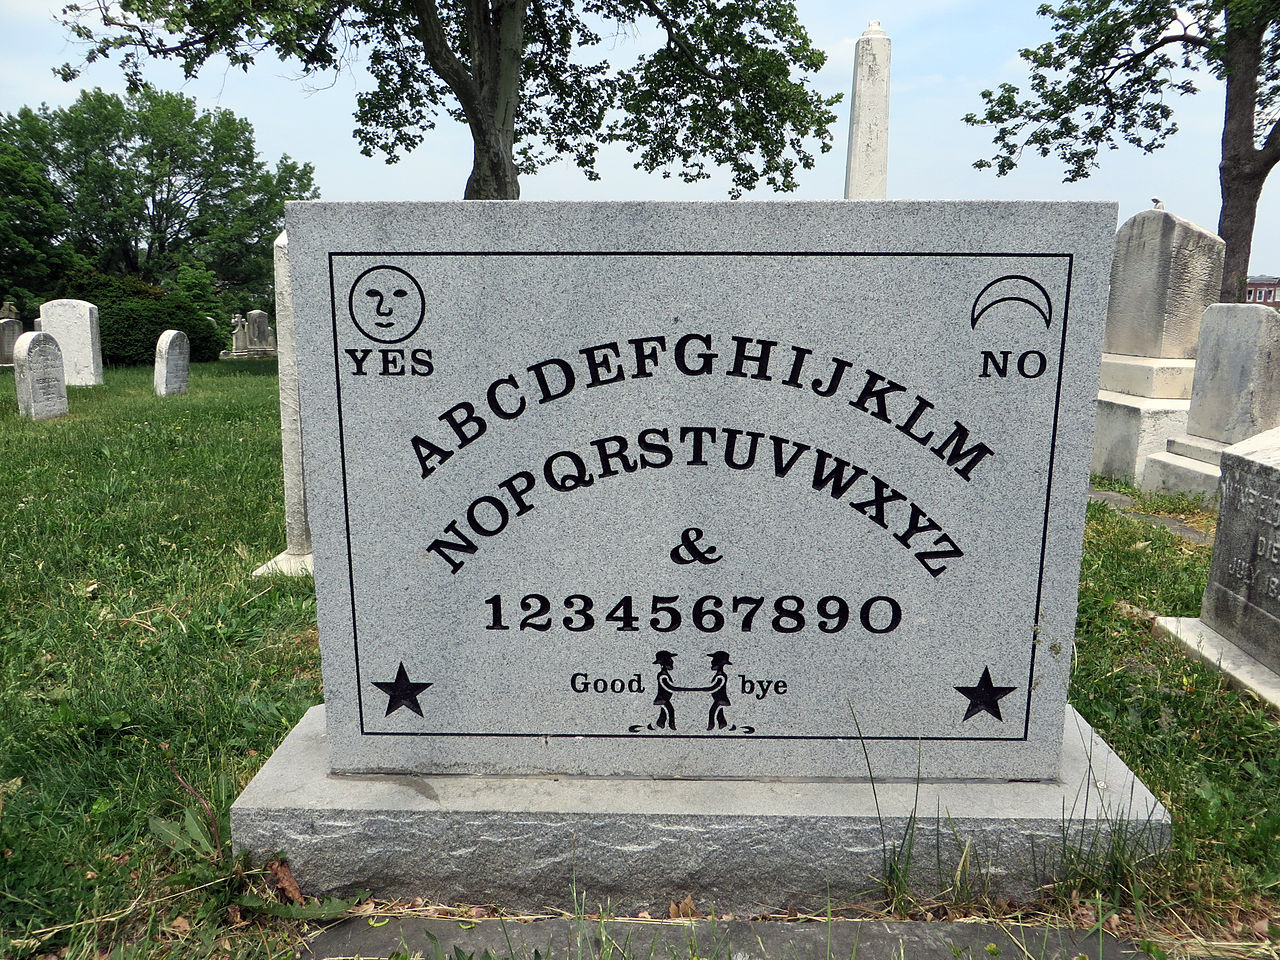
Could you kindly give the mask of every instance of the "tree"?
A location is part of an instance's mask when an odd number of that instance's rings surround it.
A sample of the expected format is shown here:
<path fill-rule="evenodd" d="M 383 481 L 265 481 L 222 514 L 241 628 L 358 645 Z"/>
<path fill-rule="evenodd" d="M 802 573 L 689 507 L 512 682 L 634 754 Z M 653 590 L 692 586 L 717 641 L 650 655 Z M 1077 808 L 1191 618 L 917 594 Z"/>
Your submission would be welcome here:
<path fill-rule="evenodd" d="M 1031 65 L 1031 96 L 1023 99 L 1018 87 L 1003 82 L 997 92 L 984 91 L 985 113 L 965 116 L 967 124 L 995 126 L 996 156 L 974 164 L 1006 175 L 1029 149 L 1046 158 L 1053 151 L 1065 165 L 1067 183 L 1085 177 L 1097 166 L 1100 148 L 1116 149 L 1122 141 L 1151 153 L 1178 130 L 1167 97 L 1198 92 L 1192 73 L 1203 68 L 1225 81 L 1226 97 L 1219 175 L 1222 201 L 1218 232 L 1227 244 L 1221 299 L 1238 303 L 1244 296 L 1258 201 L 1268 175 L 1280 160 L 1280 5 L 1276 0 L 1067 0 L 1056 8 L 1043 4 L 1038 12 L 1053 21 L 1054 39 L 1019 54 Z"/>
<path fill-rule="evenodd" d="M 171 279 L 184 261 L 200 262 L 212 267 L 223 289 L 251 288 L 258 298 L 270 291 L 272 241 L 282 225 L 284 199 L 314 197 L 313 167 L 283 157 L 273 170 L 258 158 L 251 123 L 227 110 L 199 110 L 192 98 L 143 86 L 125 98 L 99 90 L 85 91 L 68 109 L 22 108 L 17 115 L 0 118 L 0 133 L 30 156 L 40 158 L 64 205 L 66 243 L 104 273 L 136 275 L 153 284 Z"/>
<path fill-rule="evenodd" d="M 816 137 L 823 153 L 831 148 L 832 107 L 840 97 L 824 98 L 809 89 L 807 76 L 826 62 L 798 21 L 792 0 L 584 0 L 577 9 L 571 0 L 285 0 L 99 0 L 64 8 L 63 21 L 76 37 L 92 42 L 86 61 L 119 53 L 126 76 L 137 84 L 147 57 L 176 58 L 190 77 L 217 54 L 245 70 L 264 49 L 300 62 L 304 76 L 338 69 L 363 54 L 376 85 L 357 97 L 357 138 L 365 155 L 381 150 L 391 163 L 420 144 L 442 114 L 469 125 L 475 152 L 466 198 L 518 198 L 520 176 L 561 157 L 572 157 L 592 180 L 599 146 L 619 141 L 638 154 L 636 167 L 670 176 L 672 166 L 686 182 L 707 178 L 706 160 L 730 167 L 734 197 L 764 180 L 776 190 L 794 190 L 796 170 L 814 165 L 806 142 Z M 661 26 L 666 44 L 625 69 L 591 57 L 590 50 L 645 20 Z M 66 64 L 61 75 L 74 78 L 77 69 Z"/>
<path fill-rule="evenodd" d="M 0 139 L 0 291 L 5 299 L 13 299 L 24 314 L 51 288 L 58 274 L 65 268 L 68 256 L 57 241 L 65 228 L 67 216 L 57 189 L 49 178 L 42 164 L 6 139 Z"/>

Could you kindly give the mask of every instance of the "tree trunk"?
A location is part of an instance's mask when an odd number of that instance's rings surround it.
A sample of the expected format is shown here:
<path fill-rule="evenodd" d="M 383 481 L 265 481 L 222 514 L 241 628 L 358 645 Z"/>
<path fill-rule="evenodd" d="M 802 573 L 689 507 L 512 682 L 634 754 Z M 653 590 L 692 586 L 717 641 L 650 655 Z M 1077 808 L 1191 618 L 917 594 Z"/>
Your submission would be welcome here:
<path fill-rule="evenodd" d="M 1226 244 L 1223 276 L 1220 301 L 1224 303 L 1244 302 L 1257 208 L 1265 180 L 1265 173 L 1258 175 L 1224 159 L 1220 169 L 1222 203 L 1218 232 Z"/>
<path fill-rule="evenodd" d="M 1257 205 L 1267 170 L 1254 143 L 1259 71 L 1261 65 L 1263 26 L 1247 12 L 1236 11 L 1229 3 L 1225 11 L 1226 27 L 1224 56 L 1226 97 L 1219 172 L 1222 204 L 1217 232 L 1226 243 L 1225 260 L 1220 299 L 1228 304 L 1244 300 Z"/>
<path fill-rule="evenodd" d="M 470 123 L 473 141 L 473 168 L 466 185 L 464 199 L 519 199 L 520 193 L 517 170 L 514 161 L 512 140 L 493 124 L 482 119 Z"/>

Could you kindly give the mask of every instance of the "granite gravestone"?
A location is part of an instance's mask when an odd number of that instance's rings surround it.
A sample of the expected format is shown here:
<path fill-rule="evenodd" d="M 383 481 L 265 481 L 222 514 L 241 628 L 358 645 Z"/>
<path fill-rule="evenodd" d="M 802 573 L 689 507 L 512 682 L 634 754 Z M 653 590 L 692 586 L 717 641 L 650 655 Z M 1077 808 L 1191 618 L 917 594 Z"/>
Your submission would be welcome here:
<path fill-rule="evenodd" d="M 174 330 L 165 330 L 158 339 L 155 356 L 153 383 L 156 395 L 163 397 L 186 393 L 188 389 L 190 348 L 189 339 L 185 332 Z"/>
<path fill-rule="evenodd" d="M 1208 585 L 1202 605 L 1201 620 L 1276 673 L 1280 675 L 1280 429 L 1272 429 L 1228 448 L 1222 453 L 1219 518 Z"/>
<path fill-rule="evenodd" d="M 103 381 L 98 308 L 91 303 L 73 299 L 61 299 L 43 303 L 40 308 L 40 330 L 54 336 L 62 350 L 64 359 L 66 383 L 73 386 L 88 386 L 101 385 Z"/>
<path fill-rule="evenodd" d="M 298 350 L 331 764 L 335 771 L 703 777 L 868 777 L 890 778 L 1053 779 L 1059 771 L 1108 256 L 1116 212 L 1110 203 L 840 203 L 291 205 L 287 211 L 291 266 Z"/>
<path fill-rule="evenodd" d="M 14 351 L 15 384 L 20 415 L 33 420 L 53 419 L 68 414 L 68 405 L 62 353 L 56 339 L 47 332 L 32 332 L 19 335 Z"/>
<path fill-rule="evenodd" d="M 13 363 L 14 349 L 17 339 L 23 331 L 20 320 L 11 318 L 0 319 L 0 364 L 9 365 Z"/>

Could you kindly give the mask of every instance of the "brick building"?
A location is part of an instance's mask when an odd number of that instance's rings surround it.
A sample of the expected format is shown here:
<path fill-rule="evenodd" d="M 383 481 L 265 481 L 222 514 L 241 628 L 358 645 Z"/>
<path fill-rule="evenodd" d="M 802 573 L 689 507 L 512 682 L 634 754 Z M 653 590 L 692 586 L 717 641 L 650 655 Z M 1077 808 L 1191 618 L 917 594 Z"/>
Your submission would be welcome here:
<path fill-rule="evenodd" d="M 1249 276 L 1247 280 L 1245 302 L 1250 303 L 1262 303 L 1280 308 L 1280 277 L 1274 276 Z"/>

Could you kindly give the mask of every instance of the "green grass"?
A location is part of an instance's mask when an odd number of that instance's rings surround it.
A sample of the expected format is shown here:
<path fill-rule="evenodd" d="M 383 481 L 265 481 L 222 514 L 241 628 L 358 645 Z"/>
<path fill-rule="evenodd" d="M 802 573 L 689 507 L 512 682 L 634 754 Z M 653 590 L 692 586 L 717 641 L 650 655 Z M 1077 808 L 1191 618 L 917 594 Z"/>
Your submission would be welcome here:
<path fill-rule="evenodd" d="M 252 580 L 248 572 L 283 548 L 278 397 L 273 363 L 258 361 L 194 365 L 189 395 L 159 400 L 152 394 L 150 369 L 110 370 L 103 388 L 71 388 L 69 418 L 33 424 L 17 417 L 12 376 L 0 377 L 0 607 L 5 615 L 0 630 L 0 783 L 8 783 L 0 818 L 0 954 L 6 956 L 5 939 L 38 940 L 36 931 L 118 913 L 140 896 L 143 904 L 162 894 L 173 867 L 147 817 L 173 817 L 198 802 L 177 777 L 208 796 L 234 792 L 320 693 L 314 633 L 314 602 L 310 580 Z M 223 907 L 216 890 L 128 913 L 119 923 L 85 924 L 56 934 L 32 953 L 63 945 L 90 956 L 89 945 L 183 919 L 205 922 Z"/>
<path fill-rule="evenodd" d="M 34 424 L 17 418 L 11 375 L 0 375 L 0 726 L 0 957 L 39 957 L 65 949 L 68 957 L 240 957 L 285 955 L 295 929 L 270 917 L 301 912 L 273 902 L 260 875 L 232 864 L 226 850 L 226 809 L 231 799 L 306 708 L 321 699 L 311 580 L 253 580 L 248 573 L 284 547 L 276 380 L 270 362 L 223 362 L 194 366 L 189 395 L 161 400 L 152 395 L 149 369 L 109 371 L 105 387 L 71 390 L 71 417 Z M 1176 845 L 1164 866 L 1145 875 L 1123 860 L 1085 866 L 1034 909 L 1168 943 L 1178 930 L 1220 940 L 1258 940 L 1251 927 L 1280 913 L 1280 725 L 1251 699 L 1225 687 L 1216 671 L 1185 658 L 1173 644 L 1151 638 L 1149 614 L 1196 615 L 1210 553 L 1150 524 L 1095 504 L 1089 508 L 1072 701 L 1174 813 Z M 1195 502 L 1166 498 L 1143 500 L 1136 509 L 1208 521 Z M 911 914 L 909 875 L 896 891 L 898 911 Z M 920 915 L 970 915 L 985 908 L 966 903 L 962 909 L 920 910 Z"/>

